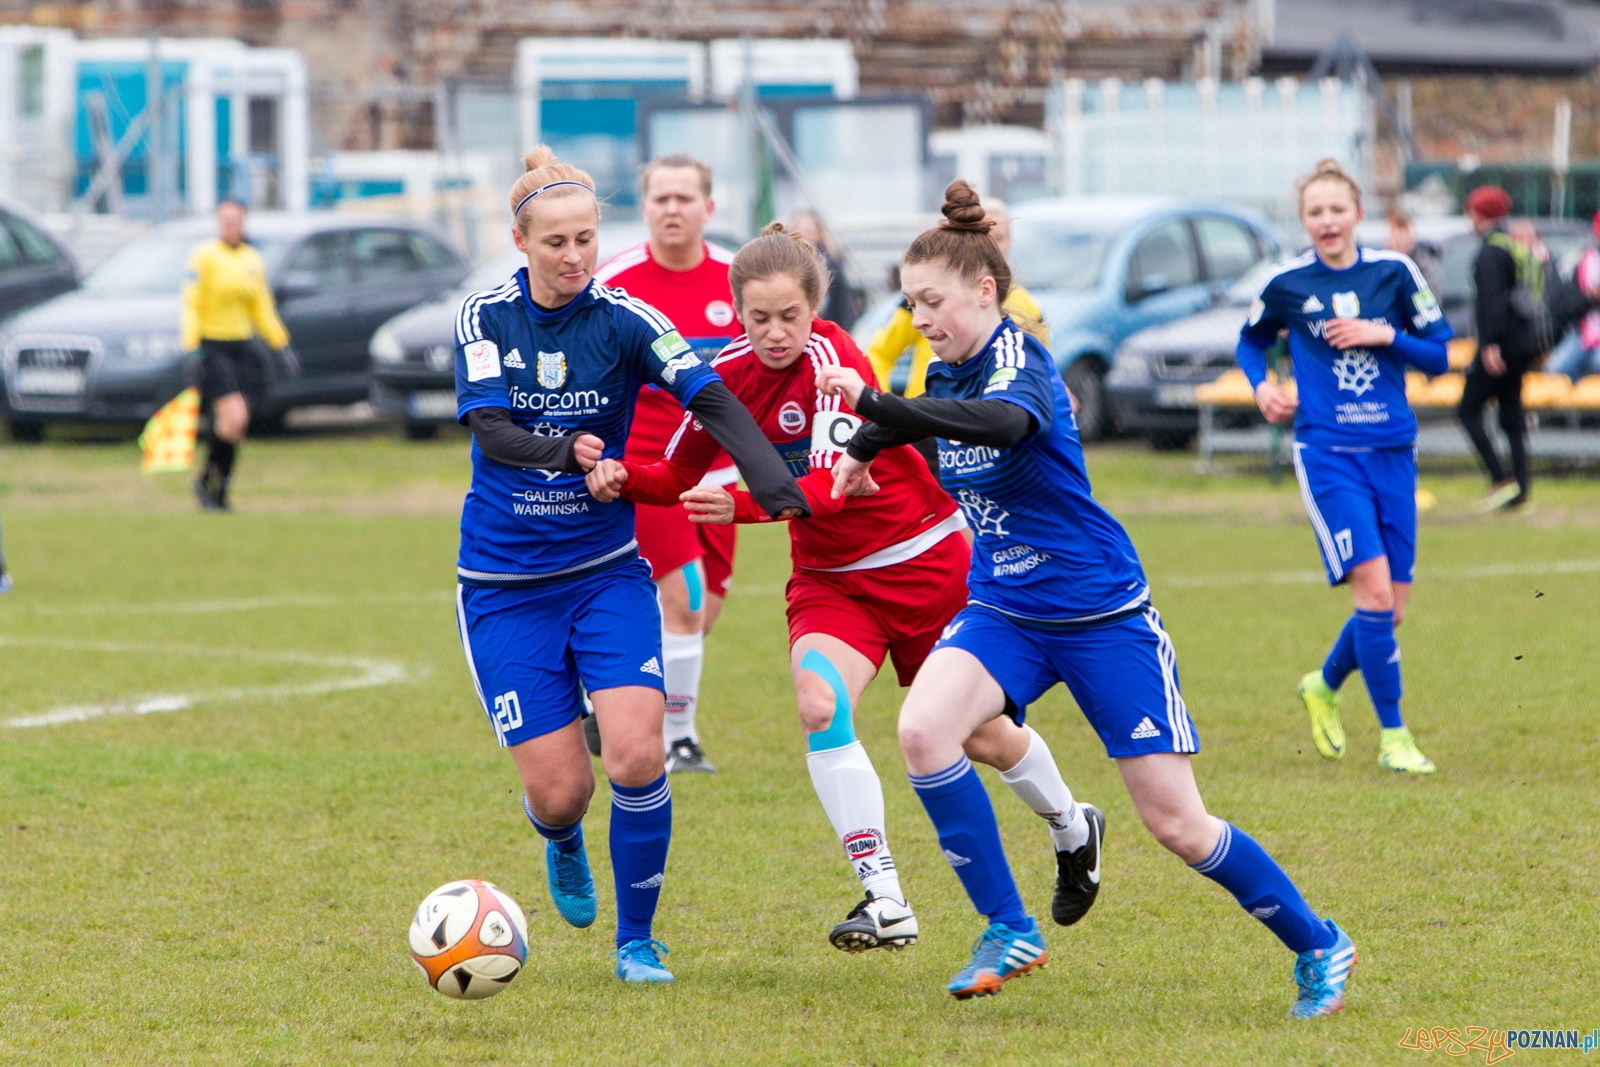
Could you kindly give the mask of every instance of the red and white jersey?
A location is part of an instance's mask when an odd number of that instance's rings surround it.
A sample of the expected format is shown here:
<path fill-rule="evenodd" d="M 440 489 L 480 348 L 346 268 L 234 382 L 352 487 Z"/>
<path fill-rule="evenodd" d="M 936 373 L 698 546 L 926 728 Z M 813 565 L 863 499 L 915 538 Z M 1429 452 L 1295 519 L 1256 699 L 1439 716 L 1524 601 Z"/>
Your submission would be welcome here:
<path fill-rule="evenodd" d="M 620 253 L 595 270 L 595 279 L 605 285 L 618 288 L 654 307 L 668 318 L 703 361 L 710 362 L 739 333 L 727 274 L 734 254 L 708 242 L 704 243 L 705 255 L 700 264 L 687 271 L 670 270 L 655 262 L 647 241 Z M 645 462 L 661 459 L 666 445 L 684 417 L 684 411 L 666 390 L 647 384 L 640 391 L 626 448 L 627 458 Z M 725 459 L 714 466 L 731 468 L 731 462 Z"/>
<path fill-rule="evenodd" d="M 792 554 L 796 567 L 826 571 L 875 569 L 912 559 L 965 525 L 960 510 L 934 479 L 921 455 L 909 445 L 884 450 L 872 465 L 872 476 L 881 488 L 875 495 L 834 500 L 831 496 L 833 465 L 862 421 L 841 397 L 827 397 L 815 385 L 819 368 L 826 365 L 853 367 L 870 383 L 872 366 L 841 326 L 815 319 L 802 357 L 786 368 L 776 371 L 762 363 L 745 336 L 738 337 L 713 363 L 713 367 L 753 416 L 798 481 L 812 507 L 812 518 L 791 522 Z M 696 420 L 685 416 L 665 455 L 671 465 L 704 470 L 720 447 Z M 766 518 L 747 493 L 738 493 L 738 521 L 757 521 Z"/>

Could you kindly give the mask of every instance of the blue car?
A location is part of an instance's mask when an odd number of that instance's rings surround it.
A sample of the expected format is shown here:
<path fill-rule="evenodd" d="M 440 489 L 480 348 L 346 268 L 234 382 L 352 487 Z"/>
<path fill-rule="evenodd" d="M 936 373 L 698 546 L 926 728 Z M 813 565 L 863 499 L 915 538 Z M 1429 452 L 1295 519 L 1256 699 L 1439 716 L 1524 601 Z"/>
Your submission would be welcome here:
<path fill-rule="evenodd" d="M 1011 263 L 1016 281 L 1030 290 L 1044 311 L 1050 330 L 1052 355 L 1078 401 L 1081 438 L 1089 442 L 1103 436 L 1111 426 L 1103 381 L 1121 341 L 1135 331 L 1187 316 L 1220 302 L 1232 283 L 1262 259 L 1277 258 L 1282 241 L 1265 217 L 1233 205 L 1156 197 L 1087 196 L 1033 200 L 1011 207 Z M 852 331 L 857 338 L 868 339 L 892 314 L 900 299 L 896 293 L 868 310 Z"/>

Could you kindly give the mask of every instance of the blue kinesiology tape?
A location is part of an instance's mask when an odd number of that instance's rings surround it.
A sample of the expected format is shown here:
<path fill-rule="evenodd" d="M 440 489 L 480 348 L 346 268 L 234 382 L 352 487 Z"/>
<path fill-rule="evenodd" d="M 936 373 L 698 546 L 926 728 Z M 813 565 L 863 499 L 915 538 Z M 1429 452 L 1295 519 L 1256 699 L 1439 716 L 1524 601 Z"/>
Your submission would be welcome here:
<path fill-rule="evenodd" d="M 819 676 L 832 688 L 835 695 L 835 708 L 832 721 L 827 729 L 808 734 L 808 751 L 815 752 L 841 748 L 856 742 L 856 737 L 853 724 L 849 693 L 845 683 L 837 669 L 827 657 L 814 649 L 806 651 L 802 658 L 800 667 Z"/>
<path fill-rule="evenodd" d="M 704 601 L 704 583 L 699 560 L 694 560 L 682 567 L 682 572 L 687 591 L 689 611 L 698 611 L 702 609 Z"/>

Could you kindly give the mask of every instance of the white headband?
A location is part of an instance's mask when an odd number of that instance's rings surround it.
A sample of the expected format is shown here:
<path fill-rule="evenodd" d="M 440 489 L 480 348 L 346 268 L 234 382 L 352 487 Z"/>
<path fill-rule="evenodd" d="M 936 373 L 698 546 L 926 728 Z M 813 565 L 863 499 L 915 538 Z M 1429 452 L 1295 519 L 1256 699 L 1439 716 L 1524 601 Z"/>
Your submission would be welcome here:
<path fill-rule="evenodd" d="M 593 194 L 594 190 L 585 183 L 569 180 L 561 180 L 544 185 L 533 190 L 524 196 L 517 204 L 513 212 L 514 221 L 528 202 L 549 190 L 563 186 L 572 186 L 582 188 Z"/>

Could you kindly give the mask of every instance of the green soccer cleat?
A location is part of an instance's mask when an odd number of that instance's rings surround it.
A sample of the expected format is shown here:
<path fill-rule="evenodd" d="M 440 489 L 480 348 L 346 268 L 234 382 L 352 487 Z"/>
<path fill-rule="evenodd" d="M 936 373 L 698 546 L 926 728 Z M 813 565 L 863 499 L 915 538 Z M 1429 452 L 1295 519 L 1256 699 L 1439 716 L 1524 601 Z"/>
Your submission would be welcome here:
<path fill-rule="evenodd" d="M 1301 681 L 1298 692 L 1311 717 L 1313 739 L 1320 753 L 1326 758 L 1334 760 L 1342 759 L 1345 749 L 1345 735 L 1339 716 L 1340 694 L 1326 684 L 1320 669 L 1308 673 Z"/>
<path fill-rule="evenodd" d="M 1433 762 L 1420 752 L 1409 730 L 1404 727 L 1381 729 L 1380 765 L 1387 770 L 1403 773 L 1426 775 L 1435 773 L 1436 768 Z"/>

